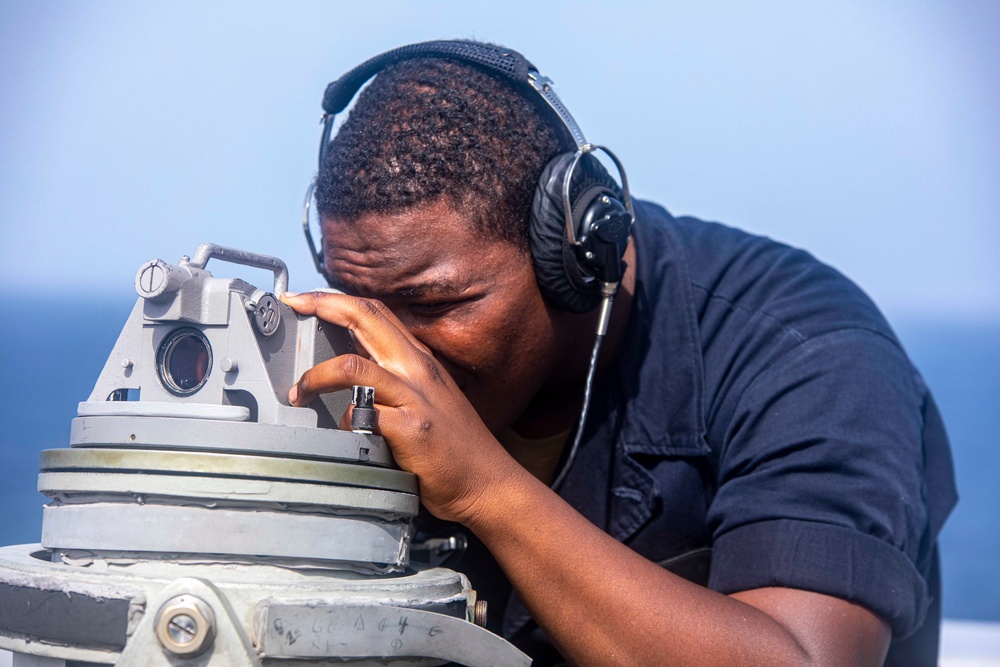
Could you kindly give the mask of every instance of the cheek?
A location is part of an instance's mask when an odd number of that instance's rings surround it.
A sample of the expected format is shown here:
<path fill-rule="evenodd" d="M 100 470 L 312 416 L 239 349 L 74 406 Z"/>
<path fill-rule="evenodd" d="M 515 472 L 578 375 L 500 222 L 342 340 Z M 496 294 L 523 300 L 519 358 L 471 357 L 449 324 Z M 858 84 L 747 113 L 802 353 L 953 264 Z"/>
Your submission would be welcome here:
<path fill-rule="evenodd" d="M 448 320 L 443 319 L 426 328 L 414 329 L 414 334 L 434 350 L 436 355 L 460 384 L 468 388 L 475 384 L 490 385 L 520 380 L 519 376 L 527 372 L 538 372 L 540 364 L 553 355 L 554 339 L 547 315 L 538 316 L 537 308 L 515 306 L 504 308 L 484 308 L 479 312 L 470 312 L 459 318 Z"/>
<path fill-rule="evenodd" d="M 532 392 L 538 388 L 548 375 L 551 366 L 555 363 L 557 353 L 555 337 L 548 319 L 529 317 L 530 312 L 517 309 L 488 329 L 488 334 L 482 340 L 483 349 L 479 351 L 478 376 L 484 385 L 488 385 L 503 393 L 516 391 L 520 388 L 526 388 Z M 517 387 L 510 385 L 516 383 Z"/>
<path fill-rule="evenodd" d="M 413 333 L 434 351 L 435 356 L 441 361 L 460 384 L 468 384 L 469 380 L 495 374 L 504 364 L 504 358 L 508 356 L 512 338 L 509 327 L 476 319 L 464 318 L 459 322 L 442 320 L 431 326 L 413 329 Z"/>

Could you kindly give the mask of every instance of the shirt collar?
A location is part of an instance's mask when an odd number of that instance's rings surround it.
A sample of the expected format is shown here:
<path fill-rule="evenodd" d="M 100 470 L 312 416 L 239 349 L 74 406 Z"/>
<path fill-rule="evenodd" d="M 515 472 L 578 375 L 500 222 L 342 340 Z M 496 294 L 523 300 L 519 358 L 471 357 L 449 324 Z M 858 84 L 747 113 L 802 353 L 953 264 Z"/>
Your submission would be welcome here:
<path fill-rule="evenodd" d="M 620 388 L 626 405 L 621 440 L 625 454 L 671 455 L 706 453 L 703 367 L 690 273 L 678 240 L 671 229 L 672 216 L 659 206 L 638 201 L 634 237 L 637 259 L 635 292 L 626 336 L 618 359 Z"/>
<path fill-rule="evenodd" d="M 663 208 L 638 201 L 635 232 L 637 275 L 626 334 L 616 360 L 616 371 L 610 382 L 598 383 L 580 450 L 558 493 L 588 519 L 622 541 L 636 532 L 649 518 L 661 490 L 647 470 L 655 464 L 651 457 L 706 455 L 710 450 L 705 439 L 703 364 L 690 275 L 682 249 L 671 228 L 673 219 Z"/>
<path fill-rule="evenodd" d="M 680 244 L 670 228 L 673 218 L 663 208 L 644 202 L 636 202 L 637 222 L 633 229 L 637 255 L 637 278 L 627 330 L 617 361 L 617 372 L 613 384 L 595 387 L 594 409 L 573 467 L 558 490 L 561 496 L 585 517 L 620 541 L 626 541 L 647 522 L 662 490 L 637 455 L 661 457 L 676 455 L 698 455 L 710 452 L 705 437 L 703 366 L 690 275 Z M 528 623 L 531 614 L 514 591 L 504 613 L 503 635 L 510 638 Z"/>

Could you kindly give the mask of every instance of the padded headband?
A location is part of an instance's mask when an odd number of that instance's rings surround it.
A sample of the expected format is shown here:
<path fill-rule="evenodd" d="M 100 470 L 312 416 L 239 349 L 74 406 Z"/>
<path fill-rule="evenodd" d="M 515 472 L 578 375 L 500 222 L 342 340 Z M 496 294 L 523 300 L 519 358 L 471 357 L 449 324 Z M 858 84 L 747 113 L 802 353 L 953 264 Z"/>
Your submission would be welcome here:
<path fill-rule="evenodd" d="M 563 138 L 580 150 L 588 145 L 580 128 L 553 90 L 551 80 L 539 73 L 536 67 L 519 53 L 511 49 L 465 41 L 430 41 L 396 48 L 367 60 L 328 85 L 324 93 L 322 105 L 325 113 L 323 120 L 324 128 L 319 158 L 321 168 L 332 132 L 334 117 L 345 109 L 363 85 L 384 68 L 409 60 L 426 57 L 455 59 L 478 67 L 489 73 L 502 77 L 515 87 L 524 89 L 526 98 L 537 102 L 539 108 L 546 109 L 558 119 L 557 127 L 565 133 Z"/>
<path fill-rule="evenodd" d="M 326 114 L 338 114 L 345 109 L 358 91 L 365 83 L 382 69 L 404 61 L 424 57 L 452 58 L 476 65 L 490 72 L 501 76 L 520 86 L 529 86 L 529 72 L 538 70 L 519 53 L 510 49 L 461 41 L 431 41 L 396 48 L 367 60 L 328 85 L 324 94 L 322 106 Z"/>

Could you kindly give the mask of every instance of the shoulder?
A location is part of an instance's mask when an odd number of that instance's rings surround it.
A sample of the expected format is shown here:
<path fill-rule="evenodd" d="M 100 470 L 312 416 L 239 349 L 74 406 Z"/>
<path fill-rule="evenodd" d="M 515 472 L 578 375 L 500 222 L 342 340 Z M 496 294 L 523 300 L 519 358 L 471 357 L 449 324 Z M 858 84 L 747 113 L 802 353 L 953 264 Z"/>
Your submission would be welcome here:
<path fill-rule="evenodd" d="M 790 363 L 798 370 L 818 369 L 832 356 L 842 365 L 867 360 L 894 374 L 898 382 L 920 393 L 923 387 L 890 326 L 870 297 L 847 277 L 803 250 L 728 226 L 689 217 L 674 217 L 658 206 L 642 202 L 637 209 L 638 272 L 641 280 L 682 296 L 687 313 L 673 312 L 671 318 L 675 326 L 683 315 L 692 331 L 702 378 L 703 406 L 709 442 L 721 443 L 745 393 L 765 376 L 772 381 L 782 376 L 776 369 Z"/>
<path fill-rule="evenodd" d="M 803 340 L 841 329 L 865 329 L 894 341 L 896 337 L 878 308 L 863 290 L 837 270 L 817 259 L 807 251 L 726 225 L 687 216 L 675 217 L 657 205 L 642 201 L 637 208 L 637 229 L 640 239 L 644 236 L 657 245 L 670 246 L 685 268 L 694 308 L 700 323 L 711 324 L 711 318 L 736 312 L 742 315 L 736 319 L 751 317 L 773 320 L 792 336 Z"/>
<path fill-rule="evenodd" d="M 932 399 L 890 327 L 871 299 L 848 278 L 803 250 L 721 224 L 670 215 L 663 209 L 643 202 L 637 209 L 638 272 L 647 290 L 684 295 L 686 314 L 676 306 L 652 337 L 661 340 L 667 327 L 687 326 L 694 334 L 694 363 L 701 379 L 703 425 L 711 454 L 714 486 L 707 519 L 714 541 L 711 586 L 725 592 L 775 585 L 806 589 L 861 602 L 891 622 L 898 636 L 907 634 L 922 622 L 933 593 L 927 589 L 934 539 L 955 498 L 946 443 Z M 937 483 L 925 468 L 929 459 L 943 461 Z M 871 581 L 872 571 L 883 572 L 882 582 Z"/>

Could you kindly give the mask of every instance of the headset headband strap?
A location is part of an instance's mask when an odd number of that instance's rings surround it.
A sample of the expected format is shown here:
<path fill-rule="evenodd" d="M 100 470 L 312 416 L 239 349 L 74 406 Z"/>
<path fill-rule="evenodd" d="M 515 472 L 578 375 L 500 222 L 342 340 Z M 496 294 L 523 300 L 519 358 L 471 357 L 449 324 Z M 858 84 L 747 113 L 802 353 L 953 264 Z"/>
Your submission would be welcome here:
<path fill-rule="evenodd" d="M 528 71 L 528 83 L 542 98 L 554 112 L 556 116 L 560 119 L 573 141 L 577 150 L 583 150 L 588 144 L 580 128 L 572 116 L 562 103 L 553 88 L 553 82 L 548 77 L 541 75 L 535 68 Z"/>
<path fill-rule="evenodd" d="M 584 136 L 577 123 L 561 102 L 552 87 L 552 81 L 538 72 L 537 68 L 519 53 L 511 49 L 463 41 L 432 41 L 408 45 L 385 52 L 362 63 L 328 85 L 323 96 L 324 128 L 320 150 L 320 168 L 332 133 L 334 116 L 345 109 L 363 85 L 384 68 L 404 61 L 425 57 L 451 58 L 477 66 L 493 74 L 503 77 L 514 85 L 533 89 L 554 113 L 578 150 L 587 144 Z"/>
<path fill-rule="evenodd" d="M 537 69 L 518 52 L 489 45 L 460 41 L 431 41 L 398 47 L 367 60 L 328 85 L 323 96 L 323 110 L 329 114 L 337 114 L 344 110 L 364 83 L 381 70 L 393 64 L 422 57 L 452 58 L 471 63 L 522 85 L 528 85 L 528 71 Z"/>

